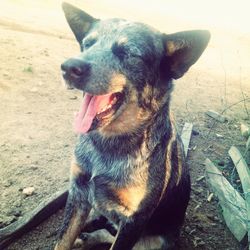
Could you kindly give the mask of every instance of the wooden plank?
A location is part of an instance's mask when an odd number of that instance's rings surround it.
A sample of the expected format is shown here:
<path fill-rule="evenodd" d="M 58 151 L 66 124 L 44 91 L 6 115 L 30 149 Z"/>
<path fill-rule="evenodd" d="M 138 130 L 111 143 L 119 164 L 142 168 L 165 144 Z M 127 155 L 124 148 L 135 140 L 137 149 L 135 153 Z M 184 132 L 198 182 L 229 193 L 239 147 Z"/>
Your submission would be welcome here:
<path fill-rule="evenodd" d="M 49 199 L 42 202 L 34 210 L 27 214 L 17 221 L 2 229 L 0 229 L 0 249 L 3 249 L 19 237 L 30 230 L 34 227 L 38 225 L 65 205 L 68 194 L 68 190 L 64 190 L 56 193 L 49 198 Z"/>
<path fill-rule="evenodd" d="M 182 131 L 181 138 L 183 143 L 184 149 L 185 157 L 187 157 L 188 149 L 189 149 L 189 145 L 192 133 L 193 124 L 191 123 L 185 123 L 183 128 Z"/>
<path fill-rule="evenodd" d="M 238 149 L 234 146 L 232 146 L 229 151 L 229 154 L 234 163 L 240 178 L 243 190 L 246 202 L 247 216 L 247 217 L 248 225 L 247 223 L 248 236 L 249 250 L 250 250 L 250 171 L 245 160 Z"/>
<path fill-rule="evenodd" d="M 222 174 L 220 170 L 207 158 L 205 162 L 206 168 L 206 173 L 208 181 L 217 197 L 222 208 L 225 221 L 228 227 L 235 237 L 239 242 L 243 239 L 247 232 L 246 217 L 247 219 L 246 207 L 244 199 L 241 196 L 232 186 Z"/>

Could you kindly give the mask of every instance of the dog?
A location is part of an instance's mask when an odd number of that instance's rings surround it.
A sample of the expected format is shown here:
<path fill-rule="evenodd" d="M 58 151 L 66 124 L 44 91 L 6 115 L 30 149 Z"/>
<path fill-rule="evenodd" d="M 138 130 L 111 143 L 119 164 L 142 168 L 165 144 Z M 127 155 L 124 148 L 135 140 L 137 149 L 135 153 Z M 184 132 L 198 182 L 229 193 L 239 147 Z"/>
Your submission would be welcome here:
<path fill-rule="evenodd" d="M 170 95 L 173 88 L 173 79 L 179 79 L 196 62 L 206 48 L 211 34 L 205 30 L 184 31 L 172 34 L 164 34 L 145 24 L 116 18 L 104 20 L 96 19 L 78 8 L 67 3 L 62 4 L 63 9 L 68 23 L 80 46 L 80 54 L 65 61 L 61 66 L 63 77 L 68 86 L 81 90 L 84 94 L 80 109 L 75 118 L 74 127 L 79 136 L 70 170 L 70 187 L 65 212 L 64 220 L 55 249 L 60 250 L 72 249 L 76 238 L 82 235 L 83 249 L 89 249 L 98 243 L 107 243 L 110 250 L 151 249 L 168 249 L 173 247 L 178 238 L 190 196 L 190 178 L 188 168 L 185 163 L 182 143 L 177 133 L 170 110 Z"/>

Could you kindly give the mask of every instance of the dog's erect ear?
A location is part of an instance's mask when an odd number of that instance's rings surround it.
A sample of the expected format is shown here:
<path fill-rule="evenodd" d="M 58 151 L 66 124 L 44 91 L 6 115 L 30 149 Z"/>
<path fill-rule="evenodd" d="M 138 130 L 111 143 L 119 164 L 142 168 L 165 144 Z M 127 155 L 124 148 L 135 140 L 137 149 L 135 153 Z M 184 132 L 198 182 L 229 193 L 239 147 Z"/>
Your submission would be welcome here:
<path fill-rule="evenodd" d="M 74 34 L 78 42 L 81 44 L 82 40 L 91 27 L 94 22 L 99 21 L 83 11 L 72 5 L 68 3 L 64 2 L 63 1 L 62 6 L 63 10 L 68 23 Z"/>
<path fill-rule="evenodd" d="M 191 31 L 185 31 L 167 35 L 164 33 L 163 38 L 164 43 L 168 69 L 170 73 L 171 78 L 177 79 L 183 76 L 183 75 L 189 68 L 191 66 L 196 62 L 206 48 L 208 43 L 210 39 L 210 32 L 203 30 L 195 30 Z"/>

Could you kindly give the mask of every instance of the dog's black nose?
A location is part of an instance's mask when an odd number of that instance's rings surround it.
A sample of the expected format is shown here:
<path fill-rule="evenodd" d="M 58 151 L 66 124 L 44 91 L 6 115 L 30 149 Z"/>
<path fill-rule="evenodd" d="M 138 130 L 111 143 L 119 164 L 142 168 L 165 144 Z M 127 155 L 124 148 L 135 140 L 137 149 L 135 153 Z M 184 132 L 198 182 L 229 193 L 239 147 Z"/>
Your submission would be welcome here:
<path fill-rule="evenodd" d="M 67 60 L 62 64 L 61 63 L 61 68 L 63 72 L 64 72 L 71 77 L 76 78 L 81 78 L 87 74 L 89 72 L 90 68 L 90 64 L 89 64 L 84 61 L 80 59 L 72 58 L 71 58 Z"/>

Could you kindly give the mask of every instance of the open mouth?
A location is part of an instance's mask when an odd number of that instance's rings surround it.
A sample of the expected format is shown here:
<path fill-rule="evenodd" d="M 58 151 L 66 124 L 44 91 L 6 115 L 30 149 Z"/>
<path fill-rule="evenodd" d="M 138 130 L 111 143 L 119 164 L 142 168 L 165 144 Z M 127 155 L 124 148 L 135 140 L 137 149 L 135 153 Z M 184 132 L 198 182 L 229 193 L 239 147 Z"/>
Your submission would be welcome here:
<path fill-rule="evenodd" d="M 85 92 L 83 99 L 81 107 L 79 111 L 76 115 L 74 123 L 74 128 L 76 133 L 83 134 L 88 132 L 94 129 L 98 126 L 105 120 L 111 117 L 119 108 L 122 103 L 124 95 L 120 92 L 113 93 L 102 95 L 93 95 Z"/>

